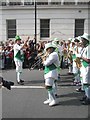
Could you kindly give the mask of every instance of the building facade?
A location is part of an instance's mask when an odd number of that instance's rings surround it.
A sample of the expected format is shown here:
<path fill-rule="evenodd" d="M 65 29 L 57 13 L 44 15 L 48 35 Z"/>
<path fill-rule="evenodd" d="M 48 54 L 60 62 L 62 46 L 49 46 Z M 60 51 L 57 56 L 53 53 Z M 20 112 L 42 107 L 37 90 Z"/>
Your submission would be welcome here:
<path fill-rule="evenodd" d="M 60 39 L 61 40 L 67 40 L 68 38 L 72 38 L 84 34 L 82 33 L 87 32 L 88 34 L 89 29 L 88 25 L 89 21 L 89 0 L 42 0 L 37 0 L 35 5 L 35 0 L 1 0 L 0 3 L 0 41 L 5 41 L 9 39 L 14 39 L 17 34 L 21 36 L 23 38 L 26 36 L 31 36 L 33 40 L 33 38 L 35 35 L 35 30 L 36 28 L 37 40 L 37 41 L 42 40 L 40 41 L 46 40 L 44 41 L 53 39 L 56 37 Z M 35 15 L 36 12 L 36 17 Z M 36 8 L 35 6 L 36 4 Z"/>

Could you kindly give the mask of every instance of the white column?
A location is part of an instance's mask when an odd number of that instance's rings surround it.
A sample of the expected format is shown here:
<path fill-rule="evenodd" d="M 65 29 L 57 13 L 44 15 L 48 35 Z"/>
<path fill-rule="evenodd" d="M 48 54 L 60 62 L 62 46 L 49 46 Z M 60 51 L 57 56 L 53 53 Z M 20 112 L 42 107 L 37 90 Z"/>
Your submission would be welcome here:
<path fill-rule="evenodd" d="M 64 0 L 61 0 L 61 5 L 63 5 Z"/>
<path fill-rule="evenodd" d="M 75 5 L 79 4 L 78 3 L 78 0 L 75 0 Z"/>
<path fill-rule="evenodd" d="M 9 3 L 9 0 L 6 0 L 7 3 Z"/>
<path fill-rule="evenodd" d="M 21 0 L 23 7 L 24 5 L 24 0 Z"/>
<path fill-rule="evenodd" d="M 6 0 L 7 6 L 9 4 L 9 0 Z"/>
<path fill-rule="evenodd" d="M 36 1 L 37 0 L 34 0 L 34 6 Z"/>
<path fill-rule="evenodd" d="M 51 0 L 48 0 L 48 4 L 52 3 L 51 2 Z"/>

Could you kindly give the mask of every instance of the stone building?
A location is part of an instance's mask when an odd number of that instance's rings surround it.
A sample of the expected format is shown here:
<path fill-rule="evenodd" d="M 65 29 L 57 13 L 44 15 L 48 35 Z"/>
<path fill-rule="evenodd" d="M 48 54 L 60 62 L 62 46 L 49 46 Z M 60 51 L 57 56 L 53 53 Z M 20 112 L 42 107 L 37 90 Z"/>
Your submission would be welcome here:
<path fill-rule="evenodd" d="M 69 37 L 72 38 L 81 35 L 85 32 L 88 32 L 89 30 L 89 25 L 88 25 L 90 17 L 89 16 L 89 0 L 43 0 L 43 3 L 42 0 L 0 0 L 0 41 L 5 41 L 8 39 L 14 39 L 15 35 L 20 35 L 21 37 L 30 36 L 33 38 L 36 30 L 37 37 L 37 41 L 42 40 L 40 41 L 46 40 L 50 40 L 54 38 L 54 37 L 58 37 L 61 41 L 61 39 L 67 40 Z M 36 5 L 35 3 L 36 1 Z M 36 23 L 35 21 L 36 19 Z"/>

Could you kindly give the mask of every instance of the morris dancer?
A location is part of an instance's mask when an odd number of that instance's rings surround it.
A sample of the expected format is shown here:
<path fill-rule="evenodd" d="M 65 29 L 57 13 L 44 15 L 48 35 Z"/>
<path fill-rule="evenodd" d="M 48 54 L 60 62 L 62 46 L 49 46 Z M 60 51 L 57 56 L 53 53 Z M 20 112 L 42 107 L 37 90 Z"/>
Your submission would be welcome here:
<path fill-rule="evenodd" d="M 59 66 L 57 67 L 58 75 L 58 80 L 60 80 L 60 68 L 62 55 L 62 51 L 61 47 L 59 43 L 59 39 L 57 38 L 55 38 L 52 42 L 52 44 L 56 46 L 55 52 L 57 52 L 59 59 Z M 53 89 L 56 97 L 57 97 L 57 81 L 56 79 L 53 85 Z"/>
<path fill-rule="evenodd" d="M 72 39 L 73 38 L 69 38 L 67 44 L 67 54 L 68 66 L 69 71 L 68 72 L 69 75 L 72 75 L 72 61 L 73 63 L 72 59 L 72 55 L 70 50 L 68 49 L 72 48 L 72 41 L 71 43 Z"/>
<path fill-rule="evenodd" d="M 21 40 L 20 36 L 16 36 L 15 39 L 14 52 L 14 59 L 16 67 L 16 72 L 17 78 L 16 76 L 17 82 L 17 83 L 23 85 L 24 83 L 23 79 L 22 81 L 21 79 L 22 67 L 24 59 L 23 49 L 24 49 L 27 44 L 28 39 L 29 40 L 29 36 L 28 38 L 24 43 L 25 44 L 21 45 Z"/>
<path fill-rule="evenodd" d="M 53 92 L 53 87 L 54 81 L 58 79 L 58 75 L 57 66 L 59 66 L 59 58 L 57 52 L 55 52 L 56 46 L 52 45 L 52 43 L 47 43 L 45 46 L 45 50 L 48 54 L 47 58 L 43 59 L 43 63 L 45 67 L 44 73 L 45 83 L 46 90 L 48 91 L 48 97 L 49 97 L 45 102 L 44 100 L 44 104 L 49 104 L 49 106 L 52 106 L 57 104 L 57 103 L 54 91 Z"/>
<path fill-rule="evenodd" d="M 87 105 L 89 105 L 90 103 L 90 43 L 89 45 L 90 39 L 90 35 L 86 33 L 84 33 L 81 37 L 82 43 L 84 48 L 81 54 L 82 55 L 77 56 L 80 57 L 82 61 L 81 60 L 82 65 L 82 69 L 83 67 L 82 71 L 83 75 L 82 73 L 83 86 L 84 84 L 85 95 L 82 99 L 83 103 L 82 101 L 82 104 Z"/>

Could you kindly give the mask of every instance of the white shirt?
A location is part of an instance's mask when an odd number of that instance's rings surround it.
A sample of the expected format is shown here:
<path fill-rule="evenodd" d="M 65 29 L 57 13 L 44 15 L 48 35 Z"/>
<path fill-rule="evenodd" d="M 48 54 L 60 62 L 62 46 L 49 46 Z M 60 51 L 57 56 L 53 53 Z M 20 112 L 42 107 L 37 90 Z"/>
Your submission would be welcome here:
<path fill-rule="evenodd" d="M 47 58 L 45 62 L 44 60 L 44 66 L 48 66 L 52 64 L 52 63 L 56 65 L 57 66 L 59 66 L 59 58 L 57 52 L 55 52 L 51 53 Z M 48 73 L 44 75 L 44 77 L 45 79 L 50 77 L 56 79 L 58 79 L 58 74 L 57 69 L 53 69 L 55 70 L 52 70 Z"/>
<path fill-rule="evenodd" d="M 82 57 L 89 59 L 90 59 L 90 45 L 89 45 L 85 48 L 84 49 L 84 53 L 83 51 Z"/>
<path fill-rule="evenodd" d="M 19 60 L 15 57 L 18 51 L 21 50 L 22 46 L 21 46 L 16 43 L 14 46 L 14 61 L 15 61 Z"/>

